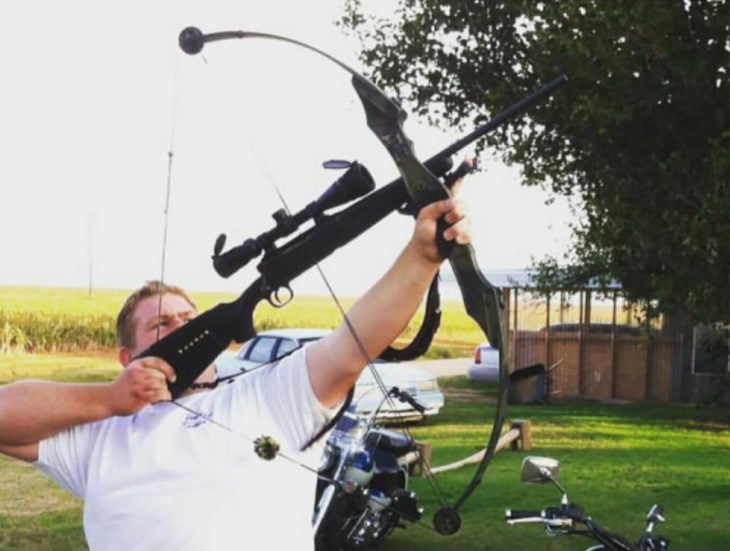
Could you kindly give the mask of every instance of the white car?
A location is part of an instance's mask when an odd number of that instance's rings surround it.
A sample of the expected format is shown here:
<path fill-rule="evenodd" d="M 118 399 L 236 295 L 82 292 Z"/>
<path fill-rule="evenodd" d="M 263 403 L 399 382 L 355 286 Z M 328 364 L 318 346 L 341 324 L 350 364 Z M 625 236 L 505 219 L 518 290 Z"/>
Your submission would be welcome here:
<path fill-rule="evenodd" d="M 499 351 L 491 346 L 487 343 L 483 343 L 475 349 L 474 360 L 468 369 L 467 376 L 470 381 L 475 381 L 498 382 L 499 378 Z"/>
<path fill-rule="evenodd" d="M 437 414 L 444 405 L 444 396 L 440 389 L 435 376 L 422 370 L 402 364 L 383 362 L 377 359 L 373 364 L 378 377 L 383 383 L 385 389 L 389 390 L 394 387 L 406 391 L 422 405 L 426 408 L 423 416 L 408 403 L 392 398 L 382 406 L 377 416 L 380 421 L 388 419 L 414 420 Z M 236 353 L 224 353 L 215 361 L 219 377 L 224 377 L 246 371 L 274 361 L 292 350 L 323 337 L 332 331 L 320 329 L 281 329 L 264 331 L 242 345 Z M 366 415 L 376 409 L 383 399 L 383 393 L 376 380 L 376 375 L 366 367 L 356 383 L 352 406 L 356 413 Z"/>

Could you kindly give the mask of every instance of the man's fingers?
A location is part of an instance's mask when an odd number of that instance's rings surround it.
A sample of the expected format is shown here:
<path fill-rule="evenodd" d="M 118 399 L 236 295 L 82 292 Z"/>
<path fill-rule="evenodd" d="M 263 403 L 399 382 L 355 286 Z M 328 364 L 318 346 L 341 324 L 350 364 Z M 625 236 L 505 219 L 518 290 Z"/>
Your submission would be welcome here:
<path fill-rule="evenodd" d="M 168 401 L 172 399 L 167 383 L 175 378 L 174 370 L 165 362 L 159 358 L 151 357 L 139 359 L 135 365 L 131 365 L 126 368 L 129 378 L 129 390 L 136 399 L 146 403 L 153 403 L 163 401 Z"/>
<path fill-rule="evenodd" d="M 422 209 L 427 212 L 424 215 L 437 219 L 443 216 L 449 224 L 453 224 L 465 217 L 465 211 L 463 205 L 460 201 L 453 197 L 435 202 Z"/>
<path fill-rule="evenodd" d="M 437 201 L 423 207 L 419 213 L 419 218 L 436 220 L 454 209 L 457 203 L 455 199 L 452 197 L 444 200 Z"/>
<path fill-rule="evenodd" d="M 167 381 L 164 375 L 160 370 L 154 369 L 146 369 L 144 374 L 133 388 L 133 393 L 141 400 L 148 403 L 153 403 L 161 401 L 168 401 L 172 399 L 171 394 L 167 385 Z"/>
<path fill-rule="evenodd" d="M 467 217 L 462 203 L 458 201 L 454 204 L 454 208 L 447 212 L 444 217 L 449 226 L 444 233 L 445 240 L 454 240 L 461 245 L 470 242 L 471 236 L 471 222 Z"/>
<path fill-rule="evenodd" d="M 471 224 L 469 220 L 465 215 L 455 222 L 444 231 L 444 238 L 448 241 L 452 240 L 459 244 L 467 244 L 471 242 Z"/>
<path fill-rule="evenodd" d="M 173 382 L 176 380 L 176 375 L 172 367 L 168 363 L 161 359 L 156 357 L 148 357 L 142 359 L 142 366 L 147 369 L 161 373 L 163 377 L 166 381 Z"/>
<path fill-rule="evenodd" d="M 466 215 L 463 204 L 457 200 L 453 200 L 453 206 L 445 212 L 444 216 L 446 220 L 449 224 L 454 224 L 465 218 Z"/>
<path fill-rule="evenodd" d="M 172 401 L 172 396 L 168 388 L 166 386 L 163 388 L 157 388 L 148 390 L 147 394 L 147 398 L 150 403 L 155 403 L 165 401 Z"/>
<path fill-rule="evenodd" d="M 423 208 L 418 217 L 435 220 L 443 218 L 448 226 L 443 233 L 443 237 L 448 241 L 454 240 L 461 244 L 469 242 L 471 224 L 467 218 L 462 203 L 453 198 L 435 202 Z"/>

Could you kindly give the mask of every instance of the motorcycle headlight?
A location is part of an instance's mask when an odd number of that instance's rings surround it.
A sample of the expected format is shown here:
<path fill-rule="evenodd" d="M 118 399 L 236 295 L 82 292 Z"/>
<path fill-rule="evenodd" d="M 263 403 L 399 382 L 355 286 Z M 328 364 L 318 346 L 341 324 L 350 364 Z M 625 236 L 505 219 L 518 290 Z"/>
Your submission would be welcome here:
<path fill-rule="evenodd" d="M 325 471 L 332 466 L 334 459 L 334 450 L 332 445 L 328 442 L 326 444 L 320 459 L 320 463 L 318 468 L 318 472 L 322 472 Z"/>
<path fill-rule="evenodd" d="M 374 474 L 374 462 L 370 453 L 364 450 L 353 452 L 349 459 L 349 466 L 345 469 L 344 478 L 347 481 L 352 481 L 361 487 L 367 484 Z"/>
<path fill-rule="evenodd" d="M 351 459 L 351 465 L 356 468 L 365 471 L 371 471 L 374 464 L 373 459 L 370 453 L 365 450 L 361 450 L 363 451 L 353 452 Z"/>

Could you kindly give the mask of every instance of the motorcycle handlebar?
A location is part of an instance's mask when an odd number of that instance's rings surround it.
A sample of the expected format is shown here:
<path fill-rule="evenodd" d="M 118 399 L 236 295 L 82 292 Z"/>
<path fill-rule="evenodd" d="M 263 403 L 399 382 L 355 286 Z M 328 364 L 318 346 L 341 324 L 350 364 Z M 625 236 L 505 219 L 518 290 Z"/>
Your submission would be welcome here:
<path fill-rule="evenodd" d="M 544 510 L 520 510 L 506 509 L 505 514 L 506 522 L 511 525 L 533 523 L 539 523 L 552 528 L 567 529 L 573 527 L 573 519 L 567 516 L 556 514 L 554 510 L 548 511 Z"/>
<path fill-rule="evenodd" d="M 419 402 L 412 396 L 406 391 L 401 390 L 397 387 L 392 387 L 390 393 L 401 401 L 407 403 L 417 411 L 422 414 L 426 411 L 426 407 Z"/>
<path fill-rule="evenodd" d="M 512 520 L 518 520 L 535 518 L 537 522 L 543 520 L 543 511 L 535 510 L 525 510 L 505 509 L 505 518 L 508 522 Z"/>

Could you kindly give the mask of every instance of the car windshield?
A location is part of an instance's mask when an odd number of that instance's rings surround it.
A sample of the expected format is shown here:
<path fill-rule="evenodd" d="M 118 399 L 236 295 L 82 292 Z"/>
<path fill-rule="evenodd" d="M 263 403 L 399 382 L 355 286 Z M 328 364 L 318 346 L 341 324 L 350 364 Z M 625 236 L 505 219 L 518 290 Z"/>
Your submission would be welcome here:
<path fill-rule="evenodd" d="M 313 337 L 311 338 L 303 338 L 298 341 L 291 339 L 282 339 L 277 352 L 277 356 L 280 357 L 294 349 L 305 345 L 306 343 L 318 340 L 320 337 Z"/>
<path fill-rule="evenodd" d="M 259 337 L 254 343 L 248 355 L 247 360 L 255 362 L 265 363 L 270 361 L 272 356 L 272 351 L 277 342 L 277 338 L 265 337 Z"/>

